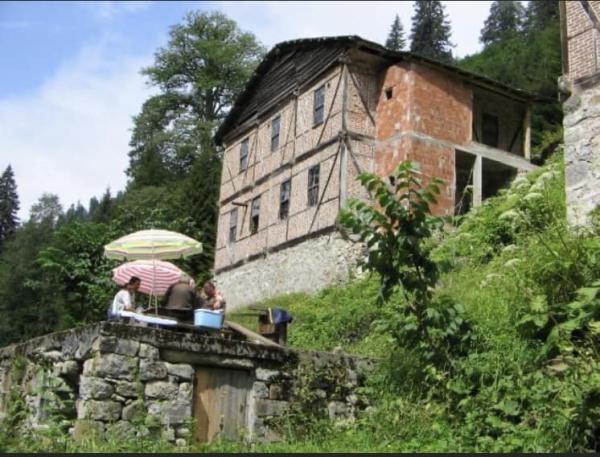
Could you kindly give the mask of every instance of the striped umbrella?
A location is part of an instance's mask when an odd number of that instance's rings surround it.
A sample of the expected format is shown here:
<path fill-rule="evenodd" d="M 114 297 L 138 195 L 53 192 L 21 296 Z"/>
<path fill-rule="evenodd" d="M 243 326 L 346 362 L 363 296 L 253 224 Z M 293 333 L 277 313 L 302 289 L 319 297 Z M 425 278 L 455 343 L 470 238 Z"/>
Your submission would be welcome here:
<path fill-rule="evenodd" d="M 130 234 L 122 237 L 110 243 L 105 246 L 105 257 L 113 259 L 122 259 L 126 260 L 141 259 L 175 259 L 188 257 L 202 252 L 202 243 L 187 236 L 179 233 L 165 230 L 150 229 L 136 232 Z"/>
<path fill-rule="evenodd" d="M 104 251 L 105 257 L 113 259 L 130 260 L 141 260 L 152 259 L 155 266 L 157 260 L 185 258 L 202 252 L 202 244 L 198 241 L 179 233 L 171 231 L 154 229 L 149 229 L 135 232 L 124 236 L 104 246 Z M 156 297 L 157 291 L 151 288 L 150 295 L 150 302 L 152 302 L 152 296 Z M 156 275 L 156 268 L 153 268 L 153 274 Z M 152 282 L 154 285 L 154 276 Z"/>
<path fill-rule="evenodd" d="M 135 260 L 137 261 L 128 262 L 120 266 L 113 269 L 113 279 L 118 285 L 122 286 L 126 284 L 132 276 L 136 276 L 141 279 L 140 292 L 147 294 L 151 294 L 164 295 L 169 286 L 177 282 L 184 271 L 175 265 L 169 262 L 158 260 Z"/>

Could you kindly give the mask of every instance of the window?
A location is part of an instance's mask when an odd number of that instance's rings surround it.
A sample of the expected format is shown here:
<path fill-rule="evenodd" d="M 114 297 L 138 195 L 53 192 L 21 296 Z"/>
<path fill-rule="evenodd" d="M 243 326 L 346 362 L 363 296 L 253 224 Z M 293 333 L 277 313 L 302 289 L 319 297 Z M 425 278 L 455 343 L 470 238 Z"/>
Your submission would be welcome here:
<path fill-rule="evenodd" d="M 241 143 L 240 154 L 240 173 L 244 171 L 248 168 L 248 153 L 249 141 L 250 140 L 246 139 Z"/>
<path fill-rule="evenodd" d="M 272 120 L 271 127 L 271 150 L 272 152 L 277 150 L 279 146 L 280 127 L 281 117 L 282 116 L 278 116 Z"/>
<path fill-rule="evenodd" d="M 314 125 L 318 125 L 324 121 L 325 90 L 325 86 L 321 86 L 321 87 L 314 91 L 314 102 L 313 123 Z"/>
<path fill-rule="evenodd" d="M 250 230 L 250 234 L 254 234 L 258 232 L 259 224 L 260 202 L 260 196 L 253 199 L 251 205 L 251 211 Z"/>
<path fill-rule="evenodd" d="M 320 165 L 317 165 L 310 168 L 308 174 L 308 206 L 314 206 L 318 204 L 319 190 Z"/>
<path fill-rule="evenodd" d="M 290 199 L 291 189 L 291 180 L 287 180 L 281 184 L 280 191 L 280 196 L 279 219 L 283 220 L 287 218 L 289 214 Z"/>
<path fill-rule="evenodd" d="M 482 143 L 489 146 L 494 147 L 498 147 L 499 128 L 498 125 L 498 117 L 484 113 L 483 112 L 482 119 Z"/>
<path fill-rule="evenodd" d="M 236 240 L 237 230 L 238 210 L 239 209 L 235 208 L 230 213 L 229 235 L 229 243 L 234 243 Z"/>

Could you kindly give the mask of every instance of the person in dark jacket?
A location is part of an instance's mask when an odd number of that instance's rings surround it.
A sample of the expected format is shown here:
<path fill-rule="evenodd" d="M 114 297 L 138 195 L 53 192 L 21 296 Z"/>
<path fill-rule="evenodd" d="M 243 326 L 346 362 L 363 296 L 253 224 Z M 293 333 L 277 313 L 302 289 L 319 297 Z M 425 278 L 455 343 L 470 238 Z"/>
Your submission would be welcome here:
<path fill-rule="evenodd" d="M 163 305 L 167 310 L 187 311 L 191 311 L 202 306 L 202 303 L 200 298 L 196 292 L 193 281 L 187 274 L 183 274 L 177 283 L 171 285 L 166 292 L 163 301 Z"/>

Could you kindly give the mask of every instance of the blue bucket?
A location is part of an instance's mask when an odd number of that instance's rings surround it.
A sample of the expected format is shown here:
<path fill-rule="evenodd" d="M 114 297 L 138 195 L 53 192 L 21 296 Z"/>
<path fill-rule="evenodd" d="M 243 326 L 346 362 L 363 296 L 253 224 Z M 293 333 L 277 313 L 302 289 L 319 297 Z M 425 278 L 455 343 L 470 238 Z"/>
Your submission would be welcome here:
<path fill-rule="evenodd" d="M 222 328 L 224 319 L 224 314 L 223 312 L 207 310 L 208 309 L 195 309 L 194 312 L 194 325 L 197 326 L 218 329 Z"/>

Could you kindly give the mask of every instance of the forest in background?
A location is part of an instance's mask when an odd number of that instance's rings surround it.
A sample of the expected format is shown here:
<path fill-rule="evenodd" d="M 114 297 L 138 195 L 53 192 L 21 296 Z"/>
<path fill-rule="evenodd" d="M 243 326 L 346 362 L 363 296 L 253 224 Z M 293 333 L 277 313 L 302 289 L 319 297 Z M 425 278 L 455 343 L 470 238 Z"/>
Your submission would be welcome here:
<path fill-rule="evenodd" d="M 128 184 L 125 190 L 113 196 L 108 188 L 104 195 L 92 198 L 87 207 L 78 202 L 65 210 L 56 195 L 44 194 L 30 210 L 28 220 L 18 221 L 16 215 L 20 205 L 13 171 L 9 166 L 0 177 L 0 308 L 3 318 L 0 322 L 0 347 L 47 333 L 102 320 L 117 287 L 110 278 L 115 262 L 103 258 L 103 245 L 134 230 L 153 228 L 174 230 L 203 241 L 204 254 L 177 263 L 199 281 L 210 277 L 213 262 L 222 152 L 214 143 L 213 134 L 267 50 L 252 33 L 240 30 L 236 23 L 219 12 L 206 13 L 190 12 L 181 23 L 172 27 L 169 42 L 157 51 L 152 65 L 141 70 L 149 82 L 159 89 L 159 93 L 147 99 L 134 119 L 129 153 Z M 458 60 L 452 56 L 451 29 L 441 1 L 417 1 L 412 19 L 410 51 L 449 62 L 519 88 L 527 89 L 557 100 L 557 79 L 561 72 L 558 1 L 533 0 L 524 7 L 517 1 L 495 1 L 481 32 L 482 52 Z M 558 101 L 535 107 L 533 145 L 554 145 L 561 137 L 562 115 Z M 401 19 L 391 18 L 392 27 L 386 45 L 392 49 L 402 49 L 406 46 Z M 537 148 L 539 160 L 546 157 L 547 150 Z"/>

